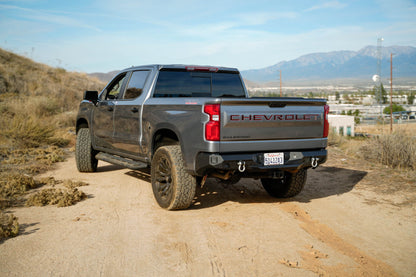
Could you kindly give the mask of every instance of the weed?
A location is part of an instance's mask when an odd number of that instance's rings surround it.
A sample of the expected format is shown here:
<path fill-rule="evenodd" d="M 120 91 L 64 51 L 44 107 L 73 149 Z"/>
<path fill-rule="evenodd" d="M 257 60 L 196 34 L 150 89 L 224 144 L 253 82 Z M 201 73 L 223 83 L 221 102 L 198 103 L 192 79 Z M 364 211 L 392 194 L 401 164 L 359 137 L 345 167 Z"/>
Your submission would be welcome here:
<path fill-rule="evenodd" d="M 55 146 L 49 146 L 47 147 L 20 149 L 13 150 L 13 149 L 0 148 L 0 160 L 1 164 L 0 171 L 17 171 L 18 167 L 20 172 L 31 174 L 39 172 L 45 170 L 50 167 L 54 163 L 64 161 L 66 155 L 64 150 Z"/>
<path fill-rule="evenodd" d="M 333 130 L 331 129 L 329 133 L 328 140 L 328 145 L 331 146 L 338 146 L 338 147 L 345 143 L 346 138 L 345 140 L 344 136 L 340 135 Z"/>
<path fill-rule="evenodd" d="M 70 190 L 65 190 L 53 188 L 44 189 L 34 194 L 29 197 L 26 203 L 27 206 L 38 206 L 53 205 L 57 204 L 58 207 L 64 207 L 73 205 L 78 202 L 86 198 L 87 197 L 84 192 L 80 191 L 76 188 L 68 189 Z"/>
<path fill-rule="evenodd" d="M 54 128 L 49 125 L 43 124 L 30 118 L 29 119 L 22 116 L 16 116 L 11 120 L 4 123 L 4 128 L 2 132 L 3 136 L 11 140 L 12 140 L 13 144 L 20 148 L 30 148 L 37 147 L 50 141 L 54 134 Z"/>
<path fill-rule="evenodd" d="M 38 187 L 40 184 L 33 179 L 33 177 L 27 175 L 16 173 L 4 173 L 0 175 L 1 179 L 0 184 L 0 196 L 4 199 L 14 198 L 16 196 L 21 195 L 31 189 Z"/>
<path fill-rule="evenodd" d="M 0 241 L 3 239 L 17 236 L 19 232 L 19 226 L 17 218 L 12 214 L 7 214 L 0 211 Z"/>
<path fill-rule="evenodd" d="M 77 187 L 86 186 L 90 185 L 89 184 L 81 181 L 65 180 L 63 183 L 64 186 L 69 189 L 73 189 Z"/>
<path fill-rule="evenodd" d="M 364 145 L 360 149 L 361 152 L 366 160 L 375 161 L 393 168 L 405 168 L 413 170 L 416 170 L 416 141 L 411 136 L 404 132 L 396 132 L 390 135 L 382 135 L 371 139 Z"/>
<path fill-rule="evenodd" d="M 53 187 L 44 192 L 40 191 L 28 198 L 34 203 L 54 203 L 60 206 L 68 206 L 87 197 L 75 187 L 86 184 L 66 182 L 68 189 L 60 190 L 53 188 L 61 182 L 51 178 L 36 180 L 28 174 L 32 174 L 47 170 L 53 164 L 64 160 L 65 152 L 61 147 L 74 144 L 75 138 L 74 132 L 70 133 L 64 129 L 75 125 L 76 111 L 82 96 L 82 92 L 86 90 L 100 90 L 105 84 L 96 79 L 80 73 L 68 72 L 61 68 L 52 68 L 42 64 L 36 63 L 28 59 L 0 49 L 0 115 L 2 119 L 0 123 L 0 210 L 24 203 L 24 199 L 29 190 L 45 185 Z M 18 219 L 11 214 L 6 214 L 0 211 L 0 239 L 18 235 Z"/>

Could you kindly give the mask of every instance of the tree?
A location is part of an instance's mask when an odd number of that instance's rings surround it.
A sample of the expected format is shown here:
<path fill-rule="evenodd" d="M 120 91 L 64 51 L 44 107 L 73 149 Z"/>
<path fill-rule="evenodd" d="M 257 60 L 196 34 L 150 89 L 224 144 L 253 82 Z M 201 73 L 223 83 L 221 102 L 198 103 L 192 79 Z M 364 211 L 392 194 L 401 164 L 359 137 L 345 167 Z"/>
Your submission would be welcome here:
<path fill-rule="evenodd" d="M 392 112 L 396 112 L 405 111 L 404 107 L 400 105 L 396 104 L 393 104 L 392 107 Z M 390 114 L 390 106 L 388 106 L 384 108 L 383 113 L 386 114 Z"/>
<path fill-rule="evenodd" d="M 360 116 L 359 118 L 360 111 L 357 109 L 353 112 L 355 124 L 359 124 L 360 122 Z"/>
<path fill-rule="evenodd" d="M 408 97 L 408 104 L 411 105 L 412 105 L 415 99 L 415 94 L 413 91 Z"/>
<path fill-rule="evenodd" d="M 335 93 L 335 97 L 336 101 L 340 100 L 340 94 L 337 90 Z"/>
<path fill-rule="evenodd" d="M 360 114 L 360 112 L 357 108 L 353 113 L 354 116 L 358 117 Z"/>

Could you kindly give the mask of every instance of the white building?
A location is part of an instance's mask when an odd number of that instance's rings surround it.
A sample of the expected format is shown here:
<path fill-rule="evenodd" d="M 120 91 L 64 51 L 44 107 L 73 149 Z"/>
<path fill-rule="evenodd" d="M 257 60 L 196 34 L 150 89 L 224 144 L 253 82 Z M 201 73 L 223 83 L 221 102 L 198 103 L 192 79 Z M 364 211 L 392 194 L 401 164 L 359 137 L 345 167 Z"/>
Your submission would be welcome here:
<path fill-rule="evenodd" d="M 354 136 L 355 134 L 354 128 L 355 126 L 354 116 L 342 115 L 329 115 L 328 117 L 330 128 L 331 128 L 338 134 L 346 136 Z"/>

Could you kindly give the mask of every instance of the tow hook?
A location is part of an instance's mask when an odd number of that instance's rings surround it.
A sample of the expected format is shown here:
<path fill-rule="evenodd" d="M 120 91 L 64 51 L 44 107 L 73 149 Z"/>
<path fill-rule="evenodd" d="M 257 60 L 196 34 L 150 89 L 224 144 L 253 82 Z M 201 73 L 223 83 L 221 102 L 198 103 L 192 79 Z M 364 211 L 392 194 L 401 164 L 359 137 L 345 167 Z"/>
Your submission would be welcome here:
<path fill-rule="evenodd" d="M 311 165 L 314 170 L 318 165 L 318 162 L 319 158 L 312 157 L 311 160 Z"/>
<path fill-rule="evenodd" d="M 245 161 L 240 161 L 236 164 L 238 164 L 238 169 L 241 173 L 245 171 L 246 167 L 245 166 Z"/>

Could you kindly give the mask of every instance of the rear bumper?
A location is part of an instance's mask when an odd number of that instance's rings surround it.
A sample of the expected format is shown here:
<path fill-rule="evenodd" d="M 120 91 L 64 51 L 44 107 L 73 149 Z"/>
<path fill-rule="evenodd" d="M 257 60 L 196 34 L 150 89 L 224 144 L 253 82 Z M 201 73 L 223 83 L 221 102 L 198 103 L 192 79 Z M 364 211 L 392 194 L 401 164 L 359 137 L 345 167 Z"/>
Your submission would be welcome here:
<path fill-rule="evenodd" d="M 250 176 L 250 174 L 255 175 L 260 173 L 287 170 L 298 170 L 302 168 L 306 168 L 313 167 L 313 161 L 316 161 L 315 167 L 325 162 L 327 158 L 327 149 L 319 149 L 317 150 L 310 150 L 304 151 L 300 150 L 290 151 L 273 151 L 249 153 L 198 153 L 196 161 L 196 171 L 197 175 L 202 176 L 215 171 L 234 171 L 238 172 L 242 164 L 244 165 L 244 174 Z M 284 152 L 284 164 L 280 165 L 266 166 L 264 164 L 264 154 L 272 152 Z"/>

